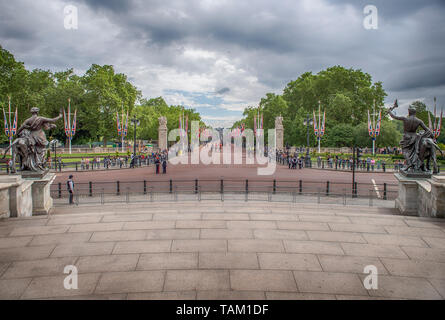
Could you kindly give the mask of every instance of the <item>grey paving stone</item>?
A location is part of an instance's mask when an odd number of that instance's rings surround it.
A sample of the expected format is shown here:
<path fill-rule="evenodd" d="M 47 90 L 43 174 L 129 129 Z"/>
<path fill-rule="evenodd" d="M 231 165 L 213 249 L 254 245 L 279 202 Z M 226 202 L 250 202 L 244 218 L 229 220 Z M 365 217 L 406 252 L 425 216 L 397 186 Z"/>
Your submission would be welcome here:
<path fill-rule="evenodd" d="M 28 226 L 26 227 L 18 227 L 14 228 L 12 232 L 11 231 L 10 236 L 22 236 L 31 235 L 48 234 L 63 233 L 67 231 L 68 230 L 68 226 Z"/>
<path fill-rule="evenodd" d="M 95 292 L 96 294 L 115 293 L 128 293 L 151 292 L 162 291 L 165 273 L 164 271 L 132 271 L 128 272 L 108 272 L 103 274 L 96 288 Z"/>
<path fill-rule="evenodd" d="M 336 300 L 336 296 L 334 295 L 327 294 L 311 293 L 305 293 L 283 292 L 266 292 L 266 299 L 269 300 Z"/>
<path fill-rule="evenodd" d="M 201 214 L 199 213 L 155 213 L 153 216 L 153 220 L 200 220 L 201 218 Z"/>
<path fill-rule="evenodd" d="M 227 252 L 223 253 L 199 253 L 199 268 L 206 269 L 257 269 L 259 268 L 257 256 L 255 253 L 242 253 Z"/>
<path fill-rule="evenodd" d="M 200 290 L 226 290 L 230 289 L 229 274 L 228 270 L 168 270 L 166 276 L 164 288 L 165 291 L 177 291 Z"/>
<path fill-rule="evenodd" d="M 90 238 L 92 234 L 91 232 L 86 232 L 84 233 L 64 233 L 60 234 L 38 235 L 34 236 L 32 240 L 29 245 L 31 246 L 50 245 L 54 245 L 72 243 L 87 242 Z"/>
<path fill-rule="evenodd" d="M 274 230 L 260 229 L 256 229 L 258 230 L 254 230 L 254 237 L 257 239 L 266 239 L 287 240 L 308 240 L 308 237 L 305 231 L 299 230 Z"/>
<path fill-rule="evenodd" d="M 0 299 L 3 300 L 15 300 L 20 298 L 20 297 L 28 286 L 32 279 L 30 278 L 25 278 L 23 279 L 10 279 L 6 280 L 2 279 L 0 281 Z"/>
<path fill-rule="evenodd" d="M 445 240 L 444 242 L 443 238 L 429 237 L 425 237 L 425 236 L 421 238 L 427 243 L 429 247 L 434 248 L 445 249 Z"/>
<path fill-rule="evenodd" d="M 127 299 L 130 300 L 195 300 L 196 298 L 196 291 L 173 291 L 171 292 L 155 292 L 151 293 L 147 292 L 143 293 L 128 293 Z"/>
<path fill-rule="evenodd" d="M 57 245 L 53 252 L 52 251 L 51 257 L 58 257 L 75 256 L 98 255 L 102 255 L 111 254 L 114 246 L 114 242 L 103 242 L 99 243 L 81 243 L 63 244 Z"/>
<path fill-rule="evenodd" d="M 23 247 L 29 244 L 33 237 L 31 236 L 25 236 L 23 237 L 16 237 L 0 238 L 0 249 L 6 248 Z"/>
<path fill-rule="evenodd" d="M 428 279 L 428 280 L 433 286 L 436 290 L 442 297 L 442 299 L 445 299 L 445 280 L 443 279 Z"/>
<path fill-rule="evenodd" d="M 341 256 L 331 255 L 318 255 L 318 258 L 323 269 L 323 271 L 334 272 L 357 273 L 364 273 L 364 268 L 369 265 L 372 265 L 376 267 L 378 271 L 378 274 L 388 274 L 388 273 L 383 265 L 377 257 L 350 256 L 346 256 L 342 255 Z"/>
<path fill-rule="evenodd" d="M 29 299 L 44 298 L 57 297 L 81 295 L 91 295 L 99 278 L 99 274 L 88 274 L 78 275 L 78 289 L 65 289 L 64 285 L 64 281 L 67 275 L 67 274 L 60 276 L 53 276 L 33 278 L 31 282 L 21 297 L 21 299 Z"/>
<path fill-rule="evenodd" d="M 132 230 L 151 229 L 171 229 L 175 227 L 175 221 L 143 221 L 141 222 L 125 222 L 123 228 L 123 230 Z"/>
<path fill-rule="evenodd" d="M 318 241 L 309 241 L 287 240 L 283 241 L 285 247 L 285 251 L 291 253 L 299 253 L 322 254 L 329 254 L 340 255 L 344 254 L 343 250 L 339 243 L 334 242 Z"/>
<path fill-rule="evenodd" d="M 258 257 L 261 269 L 303 270 L 318 271 L 322 270 L 319 262 L 316 256 L 311 254 L 282 253 L 258 253 Z"/>
<path fill-rule="evenodd" d="M 57 216 L 53 216 L 49 218 L 47 224 L 46 222 L 46 226 L 59 225 L 84 224 L 97 223 L 102 219 L 102 215 L 86 216 L 71 216 L 59 215 Z"/>
<path fill-rule="evenodd" d="M 227 226 L 227 221 L 219 220 L 179 220 L 177 221 L 176 222 L 176 228 L 186 229 L 199 228 L 197 229 L 206 228 L 226 228 Z"/>
<path fill-rule="evenodd" d="M 352 217 L 349 217 L 352 223 L 361 224 L 377 225 L 384 226 L 406 226 L 406 224 L 403 219 L 404 218 L 396 218 L 374 217 L 362 217 L 354 216 L 356 217 L 350 216 Z"/>
<path fill-rule="evenodd" d="M 310 240 L 322 241 L 337 242 L 345 242 L 362 243 L 366 243 L 365 239 L 363 238 L 361 233 L 345 232 L 323 231 L 307 231 L 308 236 Z"/>
<path fill-rule="evenodd" d="M 124 224 L 123 222 L 111 222 L 109 223 L 99 223 L 83 224 L 71 225 L 68 232 L 85 232 L 104 231 L 108 231 L 121 230 Z"/>
<path fill-rule="evenodd" d="M 402 250 L 399 246 L 395 245 L 360 244 L 352 243 L 341 243 L 341 246 L 346 254 L 347 255 L 355 256 L 378 257 L 400 258 L 401 259 L 405 258 L 408 259 L 408 256 Z"/>
<path fill-rule="evenodd" d="M 343 216 L 333 216 L 319 215 L 315 215 L 299 214 L 298 216 L 300 221 L 307 222 L 315 222 L 330 223 L 328 222 L 335 223 L 350 223 L 349 217 Z"/>
<path fill-rule="evenodd" d="M 445 279 L 445 263 L 430 261 L 412 260 L 381 258 L 382 262 L 391 275 L 401 276 L 416 277 L 423 277 L 432 278 Z"/>
<path fill-rule="evenodd" d="M 278 229 L 293 230 L 307 230 L 305 231 L 313 230 L 328 231 L 330 230 L 328 224 L 324 222 L 315 222 L 293 221 L 277 221 Z"/>
<path fill-rule="evenodd" d="M 158 252 L 169 252 L 171 247 L 171 240 L 147 240 L 143 241 L 127 241 L 117 242 L 112 253 L 114 254 L 143 253 Z"/>
<path fill-rule="evenodd" d="M 232 229 L 276 229 L 277 227 L 277 222 L 275 221 L 227 221 L 227 228 Z"/>
<path fill-rule="evenodd" d="M 241 240 L 228 240 L 228 251 L 231 252 L 284 252 L 284 248 L 283 244 L 281 240 L 273 240 L 251 239 L 245 239 Z"/>
<path fill-rule="evenodd" d="M 421 236 L 436 237 L 445 238 L 445 233 L 442 229 L 428 228 L 411 227 L 397 226 L 386 226 L 385 228 L 389 234 L 407 235 L 410 236 Z"/>
<path fill-rule="evenodd" d="M 265 291 L 271 291 L 296 292 L 297 288 L 291 271 L 265 270 L 230 270 L 230 276 L 231 286 L 233 290 L 242 290 Z"/>
<path fill-rule="evenodd" d="M 147 230 L 146 233 L 146 239 L 150 240 L 153 239 L 171 239 L 169 240 L 178 239 L 199 239 L 200 231 L 199 229 L 161 229 L 157 230 Z"/>
<path fill-rule="evenodd" d="M 412 259 L 419 260 L 428 260 L 440 262 L 444 262 L 445 264 L 445 249 L 424 248 L 416 247 L 404 247 L 402 246 L 403 251 Z"/>
<path fill-rule="evenodd" d="M 89 242 L 115 241 L 126 241 L 145 240 L 147 235 L 145 230 L 119 230 L 115 231 L 97 231 L 93 233 Z"/>
<path fill-rule="evenodd" d="M 265 293 L 261 291 L 197 291 L 197 300 L 265 300 Z"/>
<path fill-rule="evenodd" d="M 152 220 L 153 215 L 150 213 L 132 214 L 127 213 L 123 214 L 116 214 L 104 215 L 101 221 L 102 222 L 123 222 L 142 221 L 148 221 Z"/>
<path fill-rule="evenodd" d="M 247 229 L 201 229 L 200 238 L 203 239 L 253 239 L 253 234 L 252 230 Z"/>
<path fill-rule="evenodd" d="M 116 271 L 130 271 L 135 270 L 138 262 L 139 256 L 138 254 L 125 254 L 121 255 L 85 256 L 79 258 L 76 264 L 79 273 L 109 272 Z"/>
<path fill-rule="evenodd" d="M 294 214 L 282 214 L 272 213 L 270 214 L 250 214 L 250 219 L 253 220 L 257 220 L 268 221 L 266 220 L 275 221 L 297 221 L 299 220 L 298 215 Z"/>
<path fill-rule="evenodd" d="M 415 299 L 443 299 L 430 283 L 429 283 L 427 279 L 420 278 L 385 276 L 383 275 L 378 277 L 378 289 L 374 290 L 368 290 L 369 294 L 376 297 L 394 298 Z M 363 279 L 364 279 L 364 276 L 359 276 Z"/>
<path fill-rule="evenodd" d="M 173 240 L 171 251 L 174 252 L 227 252 L 227 240 L 199 239 L 201 240 Z"/>
<path fill-rule="evenodd" d="M 17 261 L 12 263 L 3 275 L 2 278 L 6 279 L 17 278 L 36 277 L 43 276 L 58 275 L 62 275 L 64 271 L 65 266 L 74 264 L 77 258 L 78 257 L 64 257 L 62 258 L 54 258 L 42 259 L 23 261 Z"/>
<path fill-rule="evenodd" d="M 202 216 L 202 220 L 250 220 L 249 215 L 250 214 L 244 213 L 232 213 L 234 214 L 226 213 L 203 213 Z"/>
<path fill-rule="evenodd" d="M 374 234 L 364 233 L 362 235 L 369 244 L 386 245 L 412 246 L 425 247 L 427 246 L 425 242 L 419 237 L 414 236 L 394 235 L 386 234 L 388 235 L 382 234 Z"/>
<path fill-rule="evenodd" d="M 330 227 L 332 231 L 354 232 L 365 233 L 381 233 L 386 234 L 387 232 L 383 226 L 367 224 L 345 223 L 329 223 L 329 227 Z"/>
<path fill-rule="evenodd" d="M 8 248 L 0 249 L 0 262 L 7 262 L 25 260 L 43 259 L 49 257 L 55 246 L 53 245 L 48 245 L 46 246 L 24 247 L 12 248 Z"/>
<path fill-rule="evenodd" d="M 301 271 L 293 271 L 297 285 L 300 292 L 336 294 L 363 295 L 367 296 L 368 294 L 361 281 L 358 275 L 345 273 L 323 272 Z"/>
<path fill-rule="evenodd" d="M 196 269 L 198 266 L 198 253 L 154 253 L 152 254 L 141 254 L 137 266 L 137 270 L 154 270 L 177 269 Z"/>

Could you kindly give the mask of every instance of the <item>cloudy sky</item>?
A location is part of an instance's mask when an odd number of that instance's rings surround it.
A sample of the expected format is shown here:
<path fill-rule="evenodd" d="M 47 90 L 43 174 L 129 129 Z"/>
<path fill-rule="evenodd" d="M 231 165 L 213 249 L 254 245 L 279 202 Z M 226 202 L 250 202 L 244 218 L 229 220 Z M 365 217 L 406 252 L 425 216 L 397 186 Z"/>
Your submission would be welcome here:
<path fill-rule="evenodd" d="M 445 106 L 445 0 L 439 0 L 237 0 L 135 0 L 129 1 L 107 0 L 26 0 L 2 1 L 0 3 L 0 44 L 12 53 L 30 69 L 37 67 L 57 71 L 72 68 L 81 75 L 93 64 L 112 64 L 117 71 L 127 74 L 131 82 L 141 90 L 144 97 L 164 96 L 168 104 L 181 104 L 199 111 L 207 123 L 214 125 L 228 125 L 241 117 L 243 109 L 249 105 L 256 105 L 267 92 L 281 93 L 287 83 L 307 71 L 317 72 L 333 65 L 358 68 L 371 74 L 374 81 L 382 81 L 387 94 L 386 104 L 398 98 L 403 109 L 416 98 L 432 105 L 433 96 L 438 96 L 438 106 Z M 363 26 L 365 5 L 374 5 L 378 11 L 378 28 L 369 30 Z M 64 26 L 64 8 L 68 5 L 75 5 L 78 13 L 78 28 L 67 30 Z"/>

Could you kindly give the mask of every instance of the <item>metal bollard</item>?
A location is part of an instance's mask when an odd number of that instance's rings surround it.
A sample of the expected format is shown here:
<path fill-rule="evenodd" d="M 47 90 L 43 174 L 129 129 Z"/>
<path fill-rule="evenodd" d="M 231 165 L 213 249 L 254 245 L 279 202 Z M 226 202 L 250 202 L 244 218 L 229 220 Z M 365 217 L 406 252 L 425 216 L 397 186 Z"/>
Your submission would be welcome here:
<path fill-rule="evenodd" d="M 224 192 L 224 186 L 223 179 L 221 179 L 220 184 L 220 193 L 223 194 Z"/>
<path fill-rule="evenodd" d="M 61 188 L 61 184 L 59 181 L 58 186 L 58 198 L 61 198 L 62 192 Z"/>
<path fill-rule="evenodd" d="M 147 193 L 146 190 L 146 180 L 144 180 L 143 183 L 143 193 L 146 194 Z"/>
<path fill-rule="evenodd" d="M 172 193 L 173 189 L 172 179 L 170 179 L 169 182 L 169 192 Z"/>
<path fill-rule="evenodd" d="M 76 163 L 76 171 L 78 171 L 78 163 Z"/>
<path fill-rule="evenodd" d="M 245 184 L 245 191 L 247 195 L 248 192 L 248 179 L 246 179 Z"/>
<path fill-rule="evenodd" d="M 195 194 L 199 193 L 198 192 L 198 179 L 195 179 Z"/>
<path fill-rule="evenodd" d="M 385 182 L 383 185 L 383 200 L 387 200 L 387 185 Z"/>
<path fill-rule="evenodd" d="M 116 195 L 119 195 L 120 193 L 120 182 L 119 181 L 115 182 L 117 183 L 116 188 L 117 188 L 116 191 Z"/>
<path fill-rule="evenodd" d="M 326 188 L 326 196 L 329 196 L 329 181 L 327 181 Z"/>
<path fill-rule="evenodd" d="M 302 180 L 299 180 L 299 194 L 302 194 Z"/>
<path fill-rule="evenodd" d="M 92 183 L 90 180 L 89 185 L 89 196 L 92 197 Z"/>
<path fill-rule="evenodd" d="M 277 193 L 276 192 L 276 181 L 274 178 L 273 183 L 273 194 Z"/>

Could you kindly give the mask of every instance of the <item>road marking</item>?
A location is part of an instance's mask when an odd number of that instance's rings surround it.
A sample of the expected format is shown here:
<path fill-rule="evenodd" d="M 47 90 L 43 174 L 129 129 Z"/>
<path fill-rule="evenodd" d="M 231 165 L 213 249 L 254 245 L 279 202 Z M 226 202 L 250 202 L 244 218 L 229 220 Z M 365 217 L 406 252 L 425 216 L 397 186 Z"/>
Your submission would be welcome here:
<path fill-rule="evenodd" d="M 376 183 L 374 179 L 371 179 L 372 182 L 374 186 L 374 188 L 378 198 L 380 198 L 380 194 Z"/>

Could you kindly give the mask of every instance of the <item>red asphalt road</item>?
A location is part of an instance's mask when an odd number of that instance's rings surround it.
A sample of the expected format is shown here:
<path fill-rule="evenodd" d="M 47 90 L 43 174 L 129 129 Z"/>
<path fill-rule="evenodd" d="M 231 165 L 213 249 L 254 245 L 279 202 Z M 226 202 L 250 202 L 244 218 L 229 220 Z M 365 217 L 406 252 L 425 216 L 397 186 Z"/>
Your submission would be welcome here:
<path fill-rule="evenodd" d="M 244 181 L 248 178 L 250 190 L 254 190 L 255 186 L 272 186 L 274 178 L 277 182 L 277 187 L 298 187 L 299 179 L 303 181 L 303 191 L 314 191 L 318 188 L 325 190 L 326 182 L 329 181 L 331 192 L 351 189 L 352 183 L 352 172 L 337 171 L 318 169 L 290 169 L 286 166 L 277 163 L 275 173 L 271 175 L 258 175 L 257 171 L 258 165 L 213 164 L 209 165 L 199 164 L 180 164 L 174 165 L 169 162 L 166 174 L 155 174 L 155 166 L 130 169 L 112 170 L 67 172 L 57 173 L 53 191 L 59 181 L 64 184 L 70 174 L 73 174 L 76 185 L 86 190 L 88 185 L 81 185 L 93 181 L 94 189 L 103 188 L 108 191 L 116 190 L 115 182 L 120 181 L 122 191 L 128 188 L 136 192 L 141 192 L 145 179 L 148 186 L 168 188 L 169 180 L 172 179 L 175 185 L 193 187 L 195 178 L 199 180 L 199 185 L 204 187 L 207 183 L 207 188 L 218 190 L 220 185 L 220 179 L 224 179 L 225 190 L 230 190 L 230 185 L 236 186 L 239 190 L 243 190 Z M 356 173 L 355 177 L 359 190 L 359 194 L 367 194 L 370 189 L 374 190 L 373 179 L 381 193 L 384 183 L 388 183 L 388 190 L 396 190 L 397 181 L 392 173 L 362 172 Z M 113 182 L 108 185 L 103 182 Z M 229 180 L 239 180 L 237 182 Z M 245 157 L 242 162 L 245 163 Z"/>

